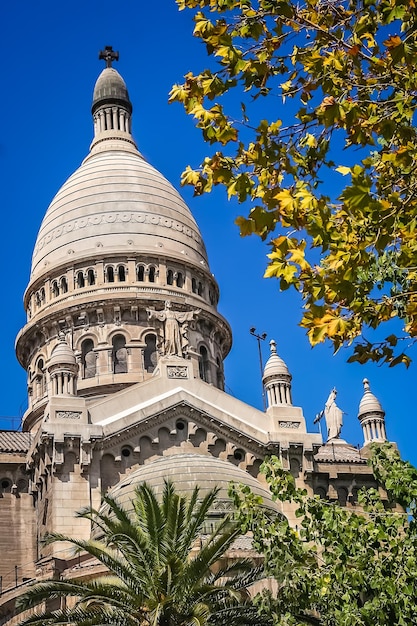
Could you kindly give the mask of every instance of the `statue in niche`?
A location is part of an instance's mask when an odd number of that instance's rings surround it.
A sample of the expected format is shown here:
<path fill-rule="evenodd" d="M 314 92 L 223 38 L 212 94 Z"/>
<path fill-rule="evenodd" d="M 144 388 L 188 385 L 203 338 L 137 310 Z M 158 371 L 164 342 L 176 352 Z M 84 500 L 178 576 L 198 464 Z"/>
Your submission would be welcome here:
<path fill-rule="evenodd" d="M 188 322 L 193 320 L 196 315 L 198 315 L 201 309 L 197 309 L 187 312 L 177 312 L 172 310 L 171 306 L 171 302 L 167 299 L 164 311 L 158 311 L 148 308 L 146 309 L 149 320 L 154 319 L 164 322 L 164 352 L 165 356 L 178 356 L 183 357 L 187 350 L 189 344 L 188 337 Z"/>
<path fill-rule="evenodd" d="M 333 388 L 325 404 L 324 413 L 327 429 L 327 441 L 335 438 L 339 438 L 343 424 L 343 411 L 337 406 L 336 401 L 337 390 Z"/>

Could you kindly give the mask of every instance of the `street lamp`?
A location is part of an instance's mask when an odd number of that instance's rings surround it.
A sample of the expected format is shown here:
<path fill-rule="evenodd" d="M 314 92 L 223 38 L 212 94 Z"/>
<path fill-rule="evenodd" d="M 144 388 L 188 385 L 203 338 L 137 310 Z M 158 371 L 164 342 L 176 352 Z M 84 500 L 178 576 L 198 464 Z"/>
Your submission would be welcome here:
<path fill-rule="evenodd" d="M 258 344 L 258 348 L 260 368 L 262 387 L 262 392 L 263 406 L 266 411 L 266 403 L 264 386 L 262 381 L 263 375 L 263 364 L 261 346 L 261 341 L 265 340 L 267 336 L 267 333 L 258 334 L 255 327 L 251 327 L 249 330 L 250 334 L 256 338 Z"/>

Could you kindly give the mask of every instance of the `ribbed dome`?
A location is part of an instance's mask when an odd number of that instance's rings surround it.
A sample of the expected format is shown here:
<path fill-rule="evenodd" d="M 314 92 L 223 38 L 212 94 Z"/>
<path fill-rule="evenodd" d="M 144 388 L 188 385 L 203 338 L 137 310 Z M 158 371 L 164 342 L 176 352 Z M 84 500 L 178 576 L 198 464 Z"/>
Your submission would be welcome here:
<path fill-rule="evenodd" d="M 199 486 L 202 496 L 216 486 L 220 487 L 218 502 L 231 502 L 228 491 L 230 481 L 249 486 L 255 494 L 263 498 L 265 506 L 277 510 L 277 504 L 273 502 L 270 492 L 259 481 L 243 470 L 231 463 L 208 455 L 194 454 L 177 454 L 158 459 L 137 469 L 111 489 L 110 494 L 127 510 L 131 509 L 130 503 L 133 499 L 135 488 L 145 482 L 154 488 L 157 495 L 162 494 L 165 479 L 170 479 L 181 494 L 191 494 L 195 486 Z"/>
<path fill-rule="evenodd" d="M 283 375 L 289 377 L 290 373 L 286 364 L 278 355 L 276 349 L 276 342 L 273 340 L 271 340 L 270 345 L 271 353 L 269 358 L 265 365 L 263 377 L 265 379 L 275 376 L 279 377 Z"/>
<path fill-rule="evenodd" d="M 61 364 L 63 365 L 67 364 L 74 365 L 76 364 L 76 358 L 73 351 L 63 337 L 59 342 L 54 348 L 52 352 L 51 357 L 48 363 L 48 367 Z"/>
<path fill-rule="evenodd" d="M 379 401 L 374 394 L 370 390 L 369 380 L 365 379 L 363 381 L 365 391 L 360 403 L 359 408 L 358 417 L 362 416 L 369 413 L 381 413 L 382 415 L 386 415 Z"/>
<path fill-rule="evenodd" d="M 104 254 L 123 253 L 133 250 L 143 253 L 166 254 L 207 268 L 207 255 L 198 227 L 189 209 L 179 194 L 169 182 L 137 153 L 121 150 L 108 150 L 89 156 L 61 188 L 48 208 L 37 238 L 32 263 L 32 280 L 58 266 L 86 258 L 91 259 Z"/>
<path fill-rule="evenodd" d="M 123 101 L 131 107 L 127 87 L 121 75 L 112 67 L 109 67 L 104 69 L 98 78 L 93 93 L 93 112 L 99 105 L 109 101 Z"/>

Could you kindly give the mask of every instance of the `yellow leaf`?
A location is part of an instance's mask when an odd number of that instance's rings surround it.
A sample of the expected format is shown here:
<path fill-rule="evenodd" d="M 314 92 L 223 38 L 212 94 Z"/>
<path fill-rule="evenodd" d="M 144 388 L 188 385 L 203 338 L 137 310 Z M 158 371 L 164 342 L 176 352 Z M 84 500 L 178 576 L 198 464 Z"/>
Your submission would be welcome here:
<path fill-rule="evenodd" d="M 344 176 L 350 174 L 352 169 L 346 166 L 340 166 L 336 168 L 336 171 L 340 173 Z"/>
<path fill-rule="evenodd" d="M 307 146 L 312 147 L 316 147 L 317 145 L 317 140 L 315 136 L 309 133 L 308 133 L 305 138 L 305 142 Z"/>
<path fill-rule="evenodd" d="M 391 36 L 383 42 L 385 46 L 389 49 L 391 49 L 397 47 L 402 44 L 402 42 L 401 38 L 397 35 L 393 36 Z"/>

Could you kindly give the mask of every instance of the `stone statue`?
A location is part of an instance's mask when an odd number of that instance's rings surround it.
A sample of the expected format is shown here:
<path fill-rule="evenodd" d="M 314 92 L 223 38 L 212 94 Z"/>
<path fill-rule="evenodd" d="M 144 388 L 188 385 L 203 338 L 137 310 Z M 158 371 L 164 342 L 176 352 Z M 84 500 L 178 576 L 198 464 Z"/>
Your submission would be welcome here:
<path fill-rule="evenodd" d="M 187 312 L 174 312 L 171 307 L 171 302 L 167 299 L 164 311 L 158 311 L 148 308 L 146 309 L 149 320 L 154 318 L 160 321 L 164 322 L 164 352 L 165 356 L 172 356 L 174 355 L 182 357 L 188 346 L 188 322 L 193 320 L 195 316 L 202 310 L 198 309 Z"/>
<path fill-rule="evenodd" d="M 335 400 L 336 398 L 337 392 L 335 388 L 333 388 L 325 404 L 324 412 L 324 416 L 326 421 L 327 431 L 327 441 L 338 437 L 339 439 L 343 423 L 343 412 L 337 405 Z"/>

